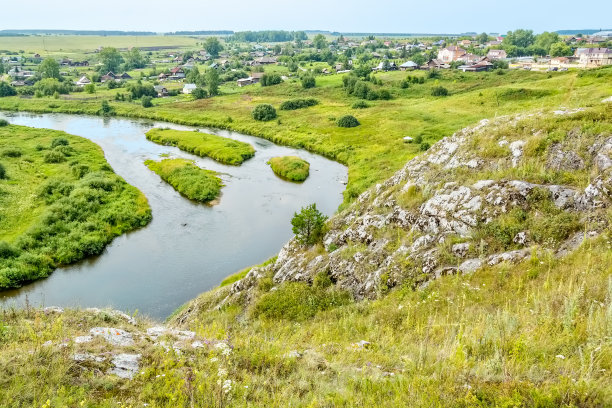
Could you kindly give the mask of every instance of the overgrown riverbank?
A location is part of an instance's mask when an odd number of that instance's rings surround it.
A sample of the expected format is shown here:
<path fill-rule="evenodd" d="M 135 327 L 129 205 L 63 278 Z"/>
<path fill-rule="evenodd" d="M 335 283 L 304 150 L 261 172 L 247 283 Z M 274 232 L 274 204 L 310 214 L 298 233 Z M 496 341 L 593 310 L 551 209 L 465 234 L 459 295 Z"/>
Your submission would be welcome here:
<path fill-rule="evenodd" d="M 0 128 L 0 161 L 6 170 L 6 176 L 0 183 L 0 289 L 18 287 L 26 282 L 45 277 L 59 266 L 72 263 L 89 256 L 99 254 L 114 237 L 143 226 L 151 220 L 151 212 L 144 195 L 115 174 L 104 158 L 102 150 L 95 144 L 83 138 L 56 131 L 8 125 Z"/>

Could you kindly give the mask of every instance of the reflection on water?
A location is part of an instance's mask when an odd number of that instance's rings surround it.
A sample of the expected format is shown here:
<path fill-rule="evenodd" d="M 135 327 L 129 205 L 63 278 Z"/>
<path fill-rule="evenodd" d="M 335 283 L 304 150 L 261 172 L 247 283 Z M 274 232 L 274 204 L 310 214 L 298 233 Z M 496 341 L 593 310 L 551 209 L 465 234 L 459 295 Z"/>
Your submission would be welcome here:
<path fill-rule="evenodd" d="M 297 209 L 313 202 L 326 214 L 331 215 L 341 202 L 347 171 L 344 166 L 308 152 L 276 145 L 268 141 L 227 131 L 205 129 L 201 130 L 250 143 L 256 148 L 256 155 L 239 167 L 228 166 L 182 152 L 176 148 L 157 145 L 145 139 L 144 133 L 154 125 L 188 130 L 193 128 L 171 124 L 129 119 L 107 119 L 59 114 L 0 113 L 0 117 L 13 124 L 60 130 L 90 139 L 102 147 L 107 160 L 116 172 L 146 195 L 153 212 L 153 220 L 147 227 L 115 239 L 100 256 L 57 270 L 48 278 L 35 282 L 15 291 L 0 292 L 0 305 L 23 305 L 26 298 L 34 305 L 101 307 L 109 306 L 128 311 L 136 311 L 157 318 L 165 318 L 183 303 L 218 284 L 226 276 L 250 265 L 259 263 L 274 255 L 291 236 L 290 219 Z M 198 165 L 222 173 L 224 186 L 219 204 L 213 207 L 188 201 L 143 165 L 146 159 L 159 159 L 161 154 L 195 160 Z M 295 184 L 277 178 L 266 163 L 269 158 L 282 155 L 298 155 L 311 163 L 311 175 L 303 184 Z"/>

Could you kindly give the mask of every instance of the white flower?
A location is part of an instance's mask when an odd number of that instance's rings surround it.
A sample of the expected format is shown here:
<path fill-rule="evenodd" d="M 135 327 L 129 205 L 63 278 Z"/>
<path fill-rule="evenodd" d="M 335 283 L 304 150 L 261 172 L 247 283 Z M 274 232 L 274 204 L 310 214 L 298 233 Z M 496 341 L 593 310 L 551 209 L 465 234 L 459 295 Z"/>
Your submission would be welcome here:
<path fill-rule="evenodd" d="M 224 348 L 221 352 L 221 354 L 225 356 L 229 356 L 231 354 L 231 350 L 228 346 L 228 348 Z"/>
<path fill-rule="evenodd" d="M 223 368 L 219 368 L 218 373 L 218 377 L 222 378 L 226 377 L 228 373 L 227 374 L 227 370 Z"/>
<path fill-rule="evenodd" d="M 555 356 L 557 357 L 555 358 L 563 359 L 561 360 L 565 359 L 565 356 L 560 354 Z"/>
<path fill-rule="evenodd" d="M 224 393 L 228 394 L 231 391 L 232 387 L 232 381 L 228 379 L 223 382 L 222 390 L 223 388 Z"/>

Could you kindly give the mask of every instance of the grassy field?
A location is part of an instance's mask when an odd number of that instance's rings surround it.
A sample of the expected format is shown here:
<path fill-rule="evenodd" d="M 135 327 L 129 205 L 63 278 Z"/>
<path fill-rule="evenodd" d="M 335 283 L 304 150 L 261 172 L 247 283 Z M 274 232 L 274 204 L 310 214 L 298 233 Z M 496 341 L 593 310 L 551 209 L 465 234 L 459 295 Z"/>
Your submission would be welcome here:
<path fill-rule="evenodd" d="M 402 81 L 408 76 L 426 76 L 425 72 L 406 73 L 402 72 L 379 73 L 374 76 L 383 85 L 373 85 L 374 89 L 387 89 L 391 94 L 392 100 L 367 101 L 367 109 L 353 109 L 353 104 L 361 99 L 346 94 L 342 87 L 342 75 L 318 76 L 316 88 L 304 90 L 298 80 L 293 79 L 276 86 L 262 87 L 258 85 L 240 88 L 233 86 L 222 86 L 223 95 L 195 101 L 171 101 L 145 109 L 137 102 L 114 102 L 110 95 L 121 90 L 108 91 L 111 104 L 120 116 L 141 117 L 190 125 L 225 128 L 265 138 L 280 143 L 310 150 L 348 165 L 349 169 L 349 181 L 345 194 L 345 201 L 349 202 L 368 187 L 388 177 L 409 159 L 419 153 L 421 146 L 402 142 L 404 136 L 419 137 L 429 144 L 481 119 L 531 110 L 586 106 L 596 104 L 612 93 L 612 68 L 598 70 L 546 73 L 540 72 L 508 71 L 500 75 L 496 73 L 464 73 L 456 71 L 445 71 L 440 78 L 426 79 L 424 84 L 412 84 L 407 88 L 402 88 Z M 100 108 L 100 96 L 96 95 L 91 99 L 0 98 L 0 109 L 94 114 Z M 280 104 L 297 97 L 318 99 L 319 104 L 299 111 L 278 111 L 278 121 L 258 122 L 252 119 L 251 110 L 259 103 L 269 103 L 278 108 Z M 355 128 L 338 128 L 336 120 L 346 114 L 353 114 L 362 124 Z M 433 97 L 430 92 L 436 86 L 443 86 L 449 90 L 450 97 Z"/>
<path fill-rule="evenodd" d="M 146 198 L 140 192 L 114 173 L 104 158 L 102 150 L 95 144 L 83 138 L 56 131 L 8 125 L 0 128 L 0 161 L 6 170 L 6 178 L 0 181 L 0 289 L 20 286 L 25 282 L 47 276 L 56 267 L 77 261 L 87 256 L 99 254 L 114 237 L 147 224 L 152 217 Z"/>
<path fill-rule="evenodd" d="M 219 196 L 223 185 L 221 180 L 214 171 L 202 169 L 195 165 L 191 161 L 183 159 L 165 159 L 159 162 L 151 160 L 145 161 L 145 165 L 173 187 L 183 195 L 190 199 L 201 202 L 208 202 L 213 200 Z"/>
<path fill-rule="evenodd" d="M 302 182 L 308 177 L 310 164 L 308 162 L 296 156 L 285 156 L 283 157 L 273 157 L 268 162 L 275 174 L 280 177 L 295 182 Z"/>
<path fill-rule="evenodd" d="M 29 54 L 34 53 L 38 53 L 45 58 L 47 55 L 54 56 L 77 54 L 92 53 L 99 47 L 109 47 L 122 48 L 135 47 L 139 48 L 152 47 L 170 47 L 174 49 L 184 47 L 195 47 L 198 40 L 194 38 L 181 36 L 95 36 L 73 35 L 42 35 L 38 36 L 8 37 L 0 37 L 0 50 L 4 50 L 16 52 L 22 50 Z"/>
<path fill-rule="evenodd" d="M 201 157 L 208 157 L 221 163 L 232 165 L 239 165 L 255 155 L 255 150 L 250 144 L 215 135 L 207 134 L 196 131 L 181 131 L 170 129 L 161 129 L 155 128 L 146 133 L 147 139 L 159 144 L 175 146 L 184 151 L 195 154 Z"/>
<path fill-rule="evenodd" d="M 105 313 L 95 317 L 85 312 L 69 311 L 61 315 L 32 310 L 10 310 L 0 314 L 0 407 L 123 407 L 148 405 L 154 407 L 234 407 L 255 406 L 278 407 L 433 407 L 609 407 L 612 402 L 611 379 L 612 365 L 612 294 L 610 238 L 606 235 L 564 260 L 534 258 L 519 265 L 488 268 L 471 275 L 442 277 L 423 290 L 398 289 L 379 300 L 355 303 L 328 288 L 325 278 L 314 288 L 301 283 L 281 286 L 271 292 L 269 281 L 262 281 L 250 309 L 231 304 L 219 309 L 207 309 L 227 293 L 227 286 L 204 295 L 191 304 L 192 316 L 184 326 L 190 327 L 210 345 L 200 350 L 178 354 L 150 343 L 129 348 L 127 352 L 143 352 L 139 374 L 131 381 L 104 374 L 110 362 L 76 362 L 71 357 L 83 347 L 68 340 L 87 333 L 90 327 L 109 326 L 135 331 L 123 321 Z M 100 352 L 105 349 L 102 342 L 92 344 Z M 147 321 L 138 324 L 137 330 L 145 331 Z M 229 353 L 214 344 L 228 344 Z"/>

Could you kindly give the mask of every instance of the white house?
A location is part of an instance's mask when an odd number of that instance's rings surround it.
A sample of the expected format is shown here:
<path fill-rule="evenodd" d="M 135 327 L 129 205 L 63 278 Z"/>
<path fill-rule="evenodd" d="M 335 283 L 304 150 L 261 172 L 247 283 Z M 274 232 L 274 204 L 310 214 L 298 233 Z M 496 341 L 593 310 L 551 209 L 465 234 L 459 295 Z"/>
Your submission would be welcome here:
<path fill-rule="evenodd" d="M 460 47 L 456 46 L 451 46 L 438 51 L 438 59 L 445 63 L 449 63 L 450 62 L 459 60 L 462 56 L 466 54 L 466 50 Z"/>
<path fill-rule="evenodd" d="M 190 94 L 197 88 L 196 84 L 185 84 L 182 91 L 185 94 Z"/>
<path fill-rule="evenodd" d="M 578 48 L 576 51 L 576 55 L 579 59 L 580 64 L 586 67 L 592 67 L 608 65 L 612 65 L 612 49 L 604 48 Z"/>
<path fill-rule="evenodd" d="M 77 82 L 76 80 L 76 85 L 80 87 L 82 87 L 91 83 L 91 82 L 86 76 L 82 76 Z"/>

